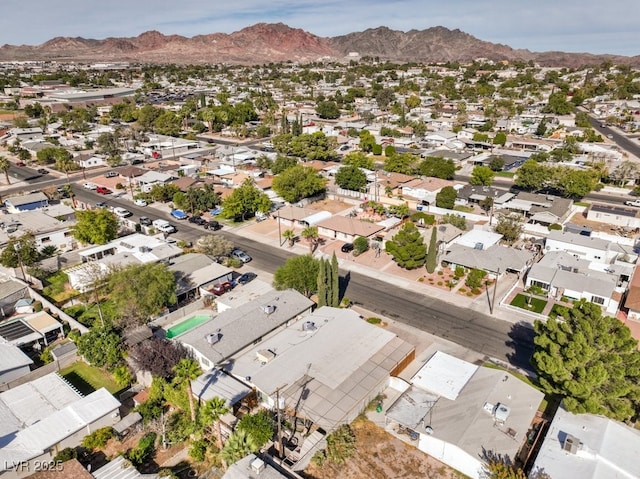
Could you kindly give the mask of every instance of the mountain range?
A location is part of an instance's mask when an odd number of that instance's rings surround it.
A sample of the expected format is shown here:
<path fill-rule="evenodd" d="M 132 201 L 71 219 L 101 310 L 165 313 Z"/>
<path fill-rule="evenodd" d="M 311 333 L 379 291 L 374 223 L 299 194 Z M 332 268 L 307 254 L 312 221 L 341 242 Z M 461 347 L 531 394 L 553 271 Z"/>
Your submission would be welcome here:
<path fill-rule="evenodd" d="M 136 37 L 118 38 L 112 37 L 100 40 L 77 37 L 56 37 L 38 46 L 20 45 L 5 45 L 0 48 L 0 61 L 43 60 L 65 62 L 117 62 L 199 64 L 203 63 L 258 64 L 287 61 L 307 62 L 322 59 L 342 60 L 351 53 L 398 62 L 414 62 L 425 63 L 455 61 L 464 62 L 483 57 L 496 61 L 532 61 L 543 66 L 558 66 L 575 67 L 600 64 L 606 61 L 640 67 L 640 56 L 602 55 L 583 53 L 549 52 L 533 52 L 481 40 L 457 29 L 453 30 L 441 26 L 405 32 L 380 27 L 336 37 L 320 37 L 300 29 L 292 28 L 281 23 L 273 24 L 259 23 L 230 34 L 218 33 L 188 37 L 177 35 L 165 35 L 157 31 L 148 31 Z"/>

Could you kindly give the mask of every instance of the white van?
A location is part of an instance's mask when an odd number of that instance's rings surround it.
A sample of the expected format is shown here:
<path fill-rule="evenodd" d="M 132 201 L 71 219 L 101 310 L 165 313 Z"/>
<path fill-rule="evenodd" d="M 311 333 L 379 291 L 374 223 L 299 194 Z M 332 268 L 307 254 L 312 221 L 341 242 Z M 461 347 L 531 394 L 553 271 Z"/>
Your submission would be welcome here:
<path fill-rule="evenodd" d="M 155 219 L 152 224 L 155 229 L 164 233 L 172 233 L 176 231 L 175 227 L 168 222 L 168 221 L 161 219 Z"/>

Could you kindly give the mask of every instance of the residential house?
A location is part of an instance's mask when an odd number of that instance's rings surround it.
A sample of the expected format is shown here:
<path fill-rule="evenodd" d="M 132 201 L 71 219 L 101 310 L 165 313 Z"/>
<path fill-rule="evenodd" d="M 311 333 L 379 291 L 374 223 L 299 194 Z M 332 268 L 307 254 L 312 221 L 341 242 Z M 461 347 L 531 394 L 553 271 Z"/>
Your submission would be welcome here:
<path fill-rule="evenodd" d="M 148 171 L 134 179 L 135 181 L 140 188 L 144 191 L 150 191 L 154 185 L 163 185 L 168 183 L 178 178 L 173 175 L 168 173 L 163 173 L 156 171 Z"/>
<path fill-rule="evenodd" d="M 11 344 L 22 347 L 35 346 L 36 350 L 46 346 L 51 342 L 65 335 L 62 323 L 45 311 L 40 311 L 22 317 L 15 316 L 0 323 L 0 338 Z"/>
<path fill-rule="evenodd" d="M 406 196 L 416 199 L 420 204 L 435 204 L 436 195 L 442 188 L 455 185 L 453 181 L 431 177 L 425 177 L 423 178 L 417 178 L 407 182 L 401 186 L 401 193 L 403 197 Z"/>
<path fill-rule="evenodd" d="M 9 213 L 17 213 L 23 211 L 29 211 L 45 207 L 48 205 L 48 198 L 43 192 L 37 192 L 19 196 L 14 196 L 6 198 L 5 197 L 4 204 Z"/>
<path fill-rule="evenodd" d="M 570 199 L 547 195 L 523 192 L 519 192 L 516 197 L 497 204 L 496 209 L 500 211 L 520 213 L 532 222 L 545 225 L 556 224 L 562 224 L 569 216 L 572 210 L 573 201 Z"/>
<path fill-rule="evenodd" d="M 310 422 L 328 432 L 340 425 L 353 421 L 377 395 L 387 387 L 390 377 L 398 375 L 415 357 L 415 348 L 391 332 L 367 323 L 354 311 L 323 306 L 301 320 L 291 323 L 263 341 L 234 356 L 232 374 L 256 389 L 259 401 L 268 407 L 274 407 L 277 391 L 281 402 L 280 406 L 291 416 Z"/>
<path fill-rule="evenodd" d="M 61 204 L 57 204 L 39 209 L 22 211 L 0 217 L 0 246 L 6 245 L 11 237 L 19 237 L 28 233 L 34 236 L 36 247 L 40 250 L 47 246 L 53 246 L 60 251 L 68 251 L 76 248 L 76 243 L 73 237 L 72 230 L 75 223 L 75 217 L 74 210 L 68 206 Z"/>
<path fill-rule="evenodd" d="M 623 228 L 633 229 L 640 228 L 640 210 L 636 208 L 613 205 L 595 204 L 591 204 L 587 211 L 587 220 L 612 225 Z"/>
<path fill-rule="evenodd" d="M 111 265 L 124 266 L 131 264 L 143 264 L 151 262 L 157 262 L 174 258 L 182 254 L 182 250 L 174 244 L 166 242 L 161 236 L 148 236 L 137 233 L 114 240 L 104 245 L 95 246 L 78 251 L 83 263 L 66 270 L 71 287 L 79 291 L 87 291 L 98 277 L 107 273 Z"/>
<path fill-rule="evenodd" d="M 536 413 L 544 394 L 523 381 L 502 370 L 478 366 L 442 352 L 438 350 L 413 377 L 400 396 L 386 412 L 387 427 L 395 428 L 400 425 L 417 434 L 417 445 L 418 449 L 474 479 L 484 478 L 485 450 L 514 461 L 522 445 L 527 441 Z"/>
<path fill-rule="evenodd" d="M 601 416 L 590 414 L 573 414 L 561 407 L 557 410 L 537 455 L 529 476 L 533 479 L 543 473 L 552 478 L 574 477 L 583 479 L 640 478 L 640 464 L 638 460 L 638 451 L 640 451 L 640 431 L 626 424 Z"/>
<path fill-rule="evenodd" d="M 73 159 L 81 168 L 95 168 L 100 167 L 108 165 L 106 159 L 103 155 L 90 154 L 79 154 L 73 157 Z"/>
<path fill-rule="evenodd" d="M 346 216 L 335 215 L 316 223 L 319 236 L 331 238 L 346 242 L 352 242 L 358 237 L 372 238 L 386 229 L 385 225 L 373 223 Z"/>
<path fill-rule="evenodd" d="M 16 303 L 21 299 L 30 297 L 27 285 L 20 281 L 12 279 L 0 274 L 0 320 L 9 317 L 14 314 Z"/>
<path fill-rule="evenodd" d="M 4 478 L 12 479 L 28 476 L 36 470 L 36 464 L 48 464 L 58 452 L 67 447 L 78 447 L 85 436 L 102 427 L 111 426 L 118 422 L 120 418 L 119 412 L 120 402 L 111 395 L 106 389 L 102 388 L 84 397 L 60 376 L 56 373 L 51 373 L 33 381 L 0 393 L 0 415 L 3 419 L 0 423 L 0 472 Z"/>
<path fill-rule="evenodd" d="M 627 294 L 625 299 L 624 306 L 627 310 L 628 319 L 635 321 L 640 321 L 640 268 L 636 267 L 631 278 Z"/>
<path fill-rule="evenodd" d="M 530 268 L 525 281 L 525 287 L 536 286 L 541 288 L 551 296 L 559 300 L 564 297 L 574 300 L 585 299 L 601 306 L 607 314 L 616 315 L 620 300 L 626 288 L 627 282 L 633 271 L 633 265 L 614 264 L 606 265 L 598 262 L 580 258 L 564 251 L 549 251 L 541 259 Z"/>
<path fill-rule="evenodd" d="M 290 322 L 295 321 L 308 315 L 314 303 L 303 295 L 293 290 L 271 291 L 256 298 L 252 301 L 232 309 L 226 310 L 217 315 L 214 320 L 207 321 L 179 335 L 175 339 L 191 350 L 204 371 L 209 371 L 219 364 L 273 335 L 278 330 L 286 327 Z"/>
<path fill-rule="evenodd" d="M 436 146 L 442 146 L 447 145 L 458 139 L 457 138 L 457 134 L 450 131 L 441 131 L 426 134 L 423 140 L 427 143 Z"/>
<path fill-rule="evenodd" d="M 204 254 L 194 253 L 189 253 L 170 259 L 168 269 L 173 272 L 176 279 L 176 294 L 180 303 L 190 298 L 194 298 L 204 294 L 201 290 L 205 290 L 214 284 L 227 282 L 232 280 L 233 270 L 217 262 L 212 258 Z"/>
<path fill-rule="evenodd" d="M 579 258 L 595 261 L 602 263 L 611 264 L 619 255 L 624 253 L 619 244 L 591 236 L 586 236 L 566 231 L 552 230 L 546 239 L 544 248 L 545 252 L 556 251 L 565 251 Z"/>
<path fill-rule="evenodd" d="M 0 387 L 29 373 L 31 369 L 29 367 L 35 362 L 22 351 L 19 347 L 4 340 L 0 340 Z"/>

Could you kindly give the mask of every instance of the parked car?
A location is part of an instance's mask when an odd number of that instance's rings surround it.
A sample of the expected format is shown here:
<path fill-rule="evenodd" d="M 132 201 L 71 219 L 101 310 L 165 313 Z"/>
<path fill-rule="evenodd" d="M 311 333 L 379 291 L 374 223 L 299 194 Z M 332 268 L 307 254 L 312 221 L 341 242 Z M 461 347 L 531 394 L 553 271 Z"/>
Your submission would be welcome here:
<path fill-rule="evenodd" d="M 115 177 L 119 176 L 119 173 L 116 171 L 113 170 L 108 172 L 104 175 L 107 178 Z"/>
<path fill-rule="evenodd" d="M 253 259 L 247 253 L 239 249 L 235 249 L 230 253 L 230 257 L 240 260 L 243 263 L 247 263 L 251 261 Z"/>
<path fill-rule="evenodd" d="M 153 227 L 160 231 L 164 233 L 174 233 L 177 229 L 171 224 L 167 221 L 162 219 L 157 219 L 152 222 Z"/>
<path fill-rule="evenodd" d="M 100 194 L 110 194 L 114 193 L 109 189 L 105 187 L 99 186 L 96 188 L 96 192 Z"/>
<path fill-rule="evenodd" d="M 147 202 L 143 199 L 135 199 L 134 202 L 135 205 L 138 206 L 144 207 L 147 206 Z"/>
<path fill-rule="evenodd" d="M 49 171 L 47 169 L 41 168 L 37 170 L 38 173 L 42 175 L 50 174 L 49 173 Z"/>
<path fill-rule="evenodd" d="M 214 295 L 219 296 L 233 289 L 233 285 L 229 282 L 222 282 L 224 283 L 219 283 L 213 286 L 210 290 Z"/>
<path fill-rule="evenodd" d="M 104 202 L 98 202 L 95 204 L 95 208 L 100 208 L 98 209 L 106 208 L 106 203 Z"/>
<path fill-rule="evenodd" d="M 204 226 L 208 223 L 207 220 L 206 220 L 200 216 L 196 216 L 193 216 L 188 219 L 189 222 L 192 223 L 199 225 Z"/>
<path fill-rule="evenodd" d="M 625 201 L 624 204 L 628 206 L 639 207 L 640 207 L 640 199 L 635 199 L 637 200 L 633 200 Z"/>
<path fill-rule="evenodd" d="M 182 220 L 187 219 L 188 216 L 184 211 L 175 209 L 177 210 L 171 210 L 171 216 L 179 220 Z"/>
<path fill-rule="evenodd" d="M 354 246 L 353 243 L 346 243 L 342 245 L 341 250 L 344 253 L 348 253 L 354 250 Z"/>
<path fill-rule="evenodd" d="M 215 216 L 220 214 L 223 210 L 223 208 L 221 207 L 217 207 L 217 208 L 210 210 L 210 215 Z"/>
<path fill-rule="evenodd" d="M 81 186 L 83 186 L 83 188 L 90 190 L 95 190 L 97 189 L 97 185 L 87 182 L 89 183 L 85 183 Z"/>
<path fill-rule="evenodd" d="M 124 218 L 128 217 L 132 215 L 132 213 L 124 208 L 120 207 L 116 207 L 113 211 L 118 217 Z"/>
<path fill-rule="evenodd" d="M 222 228 L 222 226 L 219 222 L 215 220 L 210 220 L 212 221 L 208 221 L 204 226 L 205 229 L 210 229 L 214 231 L 216 231 Z"/>
<path fill-rule="evenodd" d="M 24 167 L 27 165 L 24 162 L 20 161 L 16 163 L 16 166 L 20 167 Z"/>
<path fill-rule="evenodd" d="M 152 222 L 150 218 L 143 216 L 142 215 L 139 219 L 139 223 L 143 226 L 151 226 L 152 224 Z"/>
<path fill-rule="evenodd" d="M 239 284 L 244 285 L 251 281 L 257 277 L 257 274 L 252 272 L 247 272 L 238 277 L 237 282 Z"/>
<path fill-rule="evenodd" d="M 268 219 L 268 215 L 266 213 L 260 212 L 256 212 L 255 215 L 256 221 L 259 222 L 263 221 L 267 219 Z"/>

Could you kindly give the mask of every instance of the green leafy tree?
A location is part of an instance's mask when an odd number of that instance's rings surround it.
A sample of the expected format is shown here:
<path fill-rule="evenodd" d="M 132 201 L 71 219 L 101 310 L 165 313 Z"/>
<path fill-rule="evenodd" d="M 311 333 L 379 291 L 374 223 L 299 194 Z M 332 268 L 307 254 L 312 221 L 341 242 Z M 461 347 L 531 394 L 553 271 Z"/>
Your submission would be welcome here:
<path fill-rule="evenodd" d="M 0 156 L 0 170 L 4 173 L 7 186 L 8 185 L 10 185 L 10 178 L 8 174 L 9 169 L 11 165 L 11 164 L 7 158 L 3 156 Z"/>
<path fill-rule="evenodd" d="M 483 472 L 483 477 L 486 479 L 527 479 L 527 476 L 523 470 L 514 464 L 508 456 L 504 456 L 485 450 L 483 452 L 484 459 Z M 534 477 L 537 479 L 550 479 L 547 474 L 543 473 L 539 474 L 536 473 Z"/>
<path fill-rule="evenodd" d="M 284 171 L 273 179 L 272 188 L 281 197 L 286 201 L 293 203 L 297 202 L 304 198 L 312 197 L 325 191 L 326 181 L 313 168 L 297 165 Z"/>
<path fill-rule="evenodd" d="M 366 130 L 362 130 L 359 135 L 359 146 L 362 151 L 370 153 L 373 151 L 373 148 L 376 144 L 375 138 L 370 131 Z"/>
<path fill-rule="evenodd" d="M 532 362 L 537 371 L 540 384 L 546 393 L 560 395 L 567 410 L 574 413 L 601 414 L 619 421 L 635 418 L 640 414 L 640 353 L 637 340 L 632 337 L 629 328 L 617 319 L 603 315 L 600 306 L 583 299 L 573 305 L 573 309 L 565 309 L 562 319 L 535 320 L 534 327 L 536 335 L 534 339 L 535 349 Z"/>
<path fill-rule="evenodd" d="M 26 233 L 17 238 L 10 237 L 5 247 L 0 254 L 0 264 L 5 267 L 11 268 L 15 268 L 19 266 L 32 266 L 39 261 L 40 257 L 36 244 L 34 235 L 30 233 Z"/>
<path fill-rule="evenodd" d="M 383 167 L 384 171 L 400 173 L 410 175 L 414 174 L 418 168 L 418 158 L 414 155 L 410 153 L 406 153 L 402 154 L 396 154 L 386 158 Z"/>
<path fill-rule="evenodd" d="M 486 275 L 486 271 L 479 269 L 474 268 L 470 271 L 465 280 L 465 284 L 469 287 L 473 289 L 479 288 L 482 284 L 482 281 Z"/>
<path fill-rule="evenodd" d="M 469 182 L 470 184 L 475 185 L 489 186 L 492 184 L 495 177 L 495 173 L 490 167 L 482 165 L 478 165 L 473 168 Z"/>
<path fill-rule="evenodd" d="M 438 157 L 427 156 L 418 166 L 420 174 L 426 176 L 450 180 L 454 178 L 456 167 L 452 160 L 449 160 Z"/>
<path fill-rule="evenodd" d="M 503 238 L 507 243 L 511 244 L 521 237 L 524 227 L 522 217 L 516 213 L 509 214 L 499 214 L 495 228 L 495 231 L 503 236 Z"/>
<path fill-rule="evenodd" d="M 191 387 L 191 382 L 197 378 L 202 373 L 201 369 L 196 361 L 192 359 L 182 359 L 174 368 L 174 383 L 179 384 L 184 384 L 185 389 L 189 400 L 189 404 L 192 422 L 196 422 L 196 409 Z"/>
<path fill-rule="evenodd" d="M 108 278 L 108 288 L 111 293 L 111 298 L 117 306 L 123 321 L 127 324 L 137 324 L 146 323 L 151 317 L 160 313 L 166 307 L 177 302 L 175 277 L 164 263 L 149 263 L 139 265 L 135 264 L 124 267 L 111 273 Z"/>
<path fill-rule="evenodd" d="M 271 171 L 274 175 L 278 175 L 287 169 L 297 165 L 298 163 L 298 158 L 293 157 L 278 155 L 274 161 L 272 166 L 270 167 Z"/>
<path fill-rule="evenodd" d="M 253 443 L 260 449 L 273 438 L 275 431 L 275 423 L 270 413 L 264 409 L 254 414 L 249 414 L 242 417 L 237 426 L 237 430 L 245 431 L 248 436 L 252 438 Z"/>
<path fill-rule="evenodd" d="M 344 156 L 341 164 L 371 170 L 375 169 L 375 166 L 372 158 L 368 157 L 365 153 L 361 152 L 352 152 Z"/>
<path fill-rule="evenodd" d="M 317 132 L 309 134 L 301 134 L 290 139 L 288 154 L 310 161 L 316 160 L 325 161 L 333 160 L 337 156 L 335 149 L 337 146 L 337 140 L 333 137 L 328 137 L 321 132 Z"/>
<path fill-rule="evenodd" d="M 451 186 L 446 186 L 439 191 L 436 195 L 436 206 L 440 208 L 448 209 L 452 209 L 455 205 L 455 201 L 457 198 L 457 191 Z"/>
<path fill-rule="evenodd" d="M 421 104 L 421 99 L 416 95 L 412 95 L 405 99 L 405 104 L 409 110 L 419 107 Z"/>
<path fill-rule="evenodd" d="M 383 88 L 376 93 L 375 99 L 378 105 L 381 110 L 386 110 L 390 104 L 394 102 L 396 98 L 393 89 L 389 88 Z"/>
<path fill-rule="evenodd" d="M 71 155 L 67 150 L 63 148 L 58 148 L 55 154 L 55 168 L 66 174 L 67 182 L 69 182 L 69 172 L 74 171 L 80 169 L 79 165 L 74 161 Z"/>
<path fill-rule="evenodd" d="M 586 196 L 594 189 L 598 183 L 598 175 L 592 170 L 587 171 L 575 170 L 568 168 L 561 168 L 554 176 L 554 182 L 557 188 L 562 191 L 564 196 L 575 198 L 580 198 Z"/>
<path fill-rule="evenodd" d="M 234 189 L 233 191 L 222 203 L 223 210 L 221 216 L 227 218 L 231 218 L 244 220 L 248 217 L 253 216 L 258 211 L 268 211 L 271 205 L 271 201 L 267 195 L 255 186 L 251 180 L 247 178 L 240 187 Z"/>
<path fill-rule="evenodd" d="M 505 163 L 503 159 L 500 157 L 493 157 L 489 163 L 489 167 L 492 171 L 497 172 L 502 171 L 504 167 Z"/>
<path fill-rule="evenodd" d="M 215 258 L 220 258 L 229 255 L 234 246 L 232 242 L 224 237 L 219 235 L 210 234 L 208 235 L 202 236 L 196 241 L 195 248 L 197 252 L 211 256 Z"/>
<path fill-rule="evenodd" d="M 325 119 L 336 119 L 340 117 L 340 110 L 338 106 L 335 101 L 322 101 L 317 104 L 316 108 L 316 112 L 320 118 Z"/>
<path fill-rule="evenodd" d="M 353 166 L 343 166 L 337 170 L 335 177 L 335 183 L 341 188 L 353 191 L 362 191 L 367 185 L 367 180 L 366 175 L 360 168 Z"/>
<path fill-rule="evenodd" d="M 369 241 L 366 237 L 360 236 L 355 239 L 353 243 L 354 247 L 354 252 L 358 255 L 362 254 L 368 250 L 369 248 Z"/>
<path fill-rule="evenodd" d="M 535 132 L 536 136 L 542 137 L 545 136 L 547 129 L 547 121 L 548 121 L 546 117 L 543 117 L 538 124 Z"/>
<path fill-rule="evenodd" d="M 552 169 L 540 164 L 536 160 L 529 159 L 518 169 L 517 174 L 514 180 L 515 185 L 523 189 L 530 191 L 537 191 L 545 187 L 552 176 Z"/>
<path fill-rule="evenodd" d="M 102 448 L 107 445 L 108 440 L 115 436 L 115 431 L 112 427 L 108 426 L 96 430 L 84 437 L 81 444 L 87 449 L 92 450 Z"/>
<path fill-rule="evenodd" d="M 493 144 L 498 145 L 504 146 L 507 140 L 507 136 L 506 133 L 502 132 L 497 132 L 493 139 Z"/>
<path fill-rule="evenodd" d="M 552 113 L 558 115 L 565 115 L 571 113 L 574 109 L 574 105 L 567 100 L 567 96 L 565 92 L 560 90 L 550 94 L 547 105 L 541 110 L 545 113 Z"/>
<path fill-rule="evenodd" d="M 427 253 L 426 262 L 426 268 L 429 273 L 434 273 L 437 266 L 437 256 L 438 252 L 437 235 L 437 229 L 433 226 L 429 245 Z"/>
<path fill-rule="evenodd" d="M 316 290 L 320 265 L 320 261 L 309 255 L 290 257 L 284 265 L 275 270 L 273 284 L 276 290 L 294 289 L 309 298 Z"/>
<path fill-rule="evenodd" d="M 123 357 L 124 349 L 121 336 L 118 332 L 111 327 L 107 326 L 92 329 L 87 333 L 79 337 L 76 342 L 78 351 L 83 358 L 93 366 L 103 367 L 109 370 L 114 370 L 118 367 L 123 364 Z"/>
<path fill-rule="evenodd" d="M 91 210 L 77 211 L 75 212 L 77 222 L 72 231 L 75 239 L 81 243 L 101 245 L 108 243 L 117 237 L 118 229 L 118 221 L 115 215 L 106 209 Z"/>
<path fill-rule="evenodd" d="M 397 234 L 393 236 L 392 240 L 387 242 L 385 246 L 387 252 L 392 255 L 395 262 L 401 267 L 407 269 L 414 269 L 423 266 L 426 260 L 427 249 L 422 236 L 416 226 L 411 222 L 406 222 Z"/>

